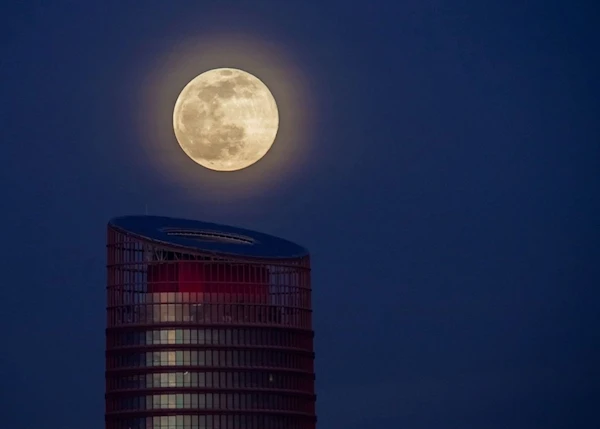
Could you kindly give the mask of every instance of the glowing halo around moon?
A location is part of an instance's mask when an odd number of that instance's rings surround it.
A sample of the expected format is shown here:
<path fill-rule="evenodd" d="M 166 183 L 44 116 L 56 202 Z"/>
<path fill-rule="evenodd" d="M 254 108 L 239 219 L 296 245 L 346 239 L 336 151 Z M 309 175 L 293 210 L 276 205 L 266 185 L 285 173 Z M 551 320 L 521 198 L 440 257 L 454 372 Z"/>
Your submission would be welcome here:
<path fill-rule="evenodd" d="M 242 70 L 230 68 L 219 68 L 200 74 L 186 85 L 176 101 L 173 113 L 173 129 L 178 142 L 184 152 L 195 162 L 209 169 L 220 171 L 232 171 L 244 169 L 260 160 L 269 151 L 276 137 L 279 125 L 279 115 L 275 99 L 265 84 L 255 76 Z"/>

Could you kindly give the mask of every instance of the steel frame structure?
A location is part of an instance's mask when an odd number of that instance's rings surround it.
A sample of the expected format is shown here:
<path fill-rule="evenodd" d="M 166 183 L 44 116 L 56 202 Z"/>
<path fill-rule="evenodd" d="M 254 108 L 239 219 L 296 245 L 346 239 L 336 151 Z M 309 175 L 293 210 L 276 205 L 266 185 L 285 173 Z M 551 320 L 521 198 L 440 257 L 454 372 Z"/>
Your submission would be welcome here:
<path fill-rule="evenodd" d="M 193 248 L 155 240 L 124 229 L 109 222 L 107 238 L 107 305 L 105 427 L 111 429 L 314 429 L 316 425 L 314 381 L 314 363 L 310 271 L 310 258 L 308 254 L 298 257 L 261 258 L 244 254 L 224 254 L 203 248 L 201 241 Z"/>

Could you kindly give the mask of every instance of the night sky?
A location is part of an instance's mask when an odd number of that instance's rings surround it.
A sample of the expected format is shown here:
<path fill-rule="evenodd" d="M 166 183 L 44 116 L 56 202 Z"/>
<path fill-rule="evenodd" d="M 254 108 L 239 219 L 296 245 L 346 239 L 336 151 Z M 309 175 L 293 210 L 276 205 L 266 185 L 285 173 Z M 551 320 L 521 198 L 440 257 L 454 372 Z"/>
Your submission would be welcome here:
<path fill-rule="evenodd" d="M 277 0 L 267 1 L 5 1 L 0 8 L 0 140 L 2 147 L 0 177 L 2 237 L 0 268 L 2 273 L 0 426 L 13 429 L 103 429 L 106 223 L 113 216 L 148 213 L 230 224 L 281 236 L 306 246 L 312 254 L 318 414 L 320 429 L 399 428 L 415 429 L 600 428 L 597 410 L 600 394 L 600 202 L 600 92 L 595 2 L 442 0 L 346 1 Z M 179 148 L 170 127 L 174 101 L 186 82 L 209 68 L 239 67 L 259 76 L 271 88 L 280 106 L 283 127 L 270 153 L 256 165 L 234 174 L 211 172 L 190 161 Z"/>

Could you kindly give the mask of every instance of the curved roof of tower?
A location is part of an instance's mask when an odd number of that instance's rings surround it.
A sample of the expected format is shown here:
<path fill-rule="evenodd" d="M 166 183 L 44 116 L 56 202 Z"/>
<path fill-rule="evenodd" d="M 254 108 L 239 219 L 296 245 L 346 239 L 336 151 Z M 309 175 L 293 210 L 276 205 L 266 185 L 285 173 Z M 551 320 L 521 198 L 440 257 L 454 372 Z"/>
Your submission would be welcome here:
<path fill-rule="evenodd" d="M 112 227 L 151 241 L 174 246 L 220 254 L 264 258 L 289 258 L 307 256 L 308 252 L 305 248 L 290 241 L 266 234 L 235 227 L 193 220 L 154 216 L 144 216 L 139 215 L 118 217 L 111 219 L 108 224 Z"/>

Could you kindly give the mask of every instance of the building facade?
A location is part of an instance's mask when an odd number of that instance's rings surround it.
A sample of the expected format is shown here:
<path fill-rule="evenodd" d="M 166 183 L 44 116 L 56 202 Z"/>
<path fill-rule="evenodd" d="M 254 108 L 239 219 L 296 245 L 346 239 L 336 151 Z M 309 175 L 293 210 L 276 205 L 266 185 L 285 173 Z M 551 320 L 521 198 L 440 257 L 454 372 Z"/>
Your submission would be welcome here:
<path fill-rule="evenodd" d="M 112 219 L 108 224 L 107 259 L 106 400 L 105 420 L 107 429 L 312 429 L 316 426 L 315 408 L 313 336 L 311 310 L 310 262 L 308 252 L 294 243 L 261 233 L 203 222 L 152 216 L 129 216 Z"/>

